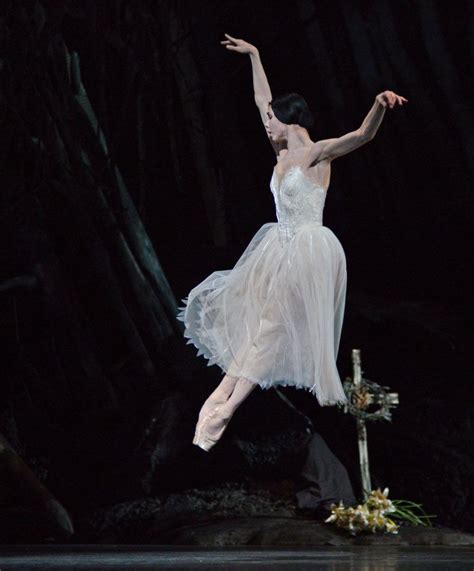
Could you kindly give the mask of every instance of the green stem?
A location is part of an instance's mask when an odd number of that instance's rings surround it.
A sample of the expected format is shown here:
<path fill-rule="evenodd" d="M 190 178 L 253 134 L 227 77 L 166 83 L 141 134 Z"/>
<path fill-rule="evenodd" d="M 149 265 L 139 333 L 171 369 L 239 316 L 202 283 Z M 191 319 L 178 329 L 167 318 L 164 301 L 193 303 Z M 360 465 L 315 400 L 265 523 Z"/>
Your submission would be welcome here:
<path fill-rule="evenodd" d="M 392 517 L 397 517 L 400 519 L 406 520 L 416 525 L 431 526 L 430 518 L 437 516 L 432 515 L 418 515 L 409 510 L 401 509 L 398 508 L 395 512 L 391 512 Z M 426 522 L 424 521 L 426 518 Z"/>

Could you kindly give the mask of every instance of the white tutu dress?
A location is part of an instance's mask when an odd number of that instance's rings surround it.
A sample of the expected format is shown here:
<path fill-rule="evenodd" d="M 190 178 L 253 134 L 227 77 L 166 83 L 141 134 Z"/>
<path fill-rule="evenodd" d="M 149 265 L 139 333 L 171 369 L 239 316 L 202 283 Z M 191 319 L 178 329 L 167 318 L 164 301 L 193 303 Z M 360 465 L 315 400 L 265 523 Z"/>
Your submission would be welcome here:
<path fill-rule="evenodd" d="M 299 166 L 292 166 L 279 181 L 274 170 L 270 184 L 276 206 L 277 222 L 265 223 L 255 234 L 233 269 L 215 271 L 190 291 L 176 318 L 185 324 L 184 335 L 208 361 L 207 366 L 216 364 L 227 374 L 248 379 L 265 389 L 279 385 L 294 386 L 312 391 L 321 406 L 344 404 L 347 400 L 336 365 L 345 307 L 347 277 L 345 254 L 341 244 L 333 232 L 321 223 L 327 190 L 313 183 Z"/>

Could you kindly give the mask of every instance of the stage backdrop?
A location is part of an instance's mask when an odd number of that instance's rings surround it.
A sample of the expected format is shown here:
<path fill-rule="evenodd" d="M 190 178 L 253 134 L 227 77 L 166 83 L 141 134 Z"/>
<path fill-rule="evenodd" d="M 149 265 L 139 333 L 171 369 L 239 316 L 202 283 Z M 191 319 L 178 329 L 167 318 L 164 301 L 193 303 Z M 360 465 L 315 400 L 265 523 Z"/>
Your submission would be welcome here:
<path fill-rule="evenodd" d="M 399 393 L 400 401 L 392 422 L 368 427 L 373 485 L 389 486 L 392 496 L 418 500 L 444 524 L 472 531 L 473 403 L 469 312 L 472 308 L 472 101 L 468 89 L 471 78 L 473 2 L 298 0 L 293 2 L 215 1 L 120 2 L 13 0 L 1 3 L 1 92 L 0 297 L 4 375 L 0 421 L 1 437 L 77 520 L 101 506 L 235 480 L 297 481 L 304 458 L 308 421 L 347 467 L 356 494 L 360 493 L 354 420 L 334 409 L 321 409 L 310 395 L 290 389 L 281 392 L 297 409 L 274 392 L 255 391 L 242 406 L 216 450 L 208 455 L 190 445 L 200 405 L 223 375 L 186 345 L 176 316 L 179 300 L 212 271 L 232 268 L 259 226 L 276 219 L 269 183 L 275 158 L 255 106 L 249 57 L 226 50 L 220 43 L 226 33 L 257 45 L 274 96 L 293 91 L 304 96 L 316 117 L 312 140 L 337 137 L 360 126 L 378 93 L 390 89 L 408 99 L 408 104 L 388 111 L 374 140 L 334 162 L 323 220 L 342 242 L 348 262 L 348 296 L 338 364 L 342 379 L 351 374 L 350 350 L 360 348 L 365 375 Z M 302 446 L 288 457 L 288 433 Z M 19 495 L 6 494 L 15 507 Z"/>

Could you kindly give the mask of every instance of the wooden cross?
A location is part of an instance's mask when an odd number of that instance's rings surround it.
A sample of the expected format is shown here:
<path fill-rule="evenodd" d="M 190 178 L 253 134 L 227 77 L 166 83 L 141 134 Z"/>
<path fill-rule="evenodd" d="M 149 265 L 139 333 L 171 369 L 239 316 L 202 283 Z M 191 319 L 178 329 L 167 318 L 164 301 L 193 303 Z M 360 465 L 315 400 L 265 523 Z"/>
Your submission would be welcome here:
<path fill-rule="evenodd" d="M 390 388 L 370 381 L 362 377 L 360 349 L 352 349 L 353 378 L 347 377 L 343 385 L 348 399 L 348 404 L 344 405 L 344 413 L 348 412 L 356 417 L 361 478 L 364 497 L 364 502 L 368 497 L 371 491 L 371 484 L 368 453 L 366 420 L 386 420 L 391 421 L 391 409 L 399 403 L 398 393 L 390 393 L 386 391 Z M 367 410 L 373 405 L 379 406 L 374 411 Z"/>

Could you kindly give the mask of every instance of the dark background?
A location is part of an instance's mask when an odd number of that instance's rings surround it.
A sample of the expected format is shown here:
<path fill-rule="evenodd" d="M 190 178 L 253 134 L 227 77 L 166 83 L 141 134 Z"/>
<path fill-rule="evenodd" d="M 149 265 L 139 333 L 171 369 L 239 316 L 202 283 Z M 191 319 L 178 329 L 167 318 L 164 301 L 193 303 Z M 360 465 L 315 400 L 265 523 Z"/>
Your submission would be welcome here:
<path fill-rule="evenodd" d="M 274 97 L 292 90 L 304 96 L 315 114 L 314 140 L 339 136 L 358 127 L 381 91 L 392 90 L 408 99 L 407 105 L 388 110 L 374 141 L 335 161 L 323 219 L 343 243 L 348 265 L 348 296 L 338 364 L 342 379 L 351 375 L 351 350 L 359 347 L 366 376 L 400 394 L 392 423 L 368 424 L 372 485 L 390 486 L 391 496 L 419 501 L 444 524 L 472 531 L 473 403 L 471 354 L 472 238 L 472 33 L 473 2 L 301 1 L 286 2 L 220 1 L 57 2 L 40 0 L 1 3 L 2 95 L 1 298 L 5 378 L 0 428 L 2 437 L 78 521 L 100 506 L 235 481 L 273 489 L 276 482 L 297 481 L 301 458 L 291 458 L 278 436 L 301 429 L 272 391 L 255 391 L 240 408 L 217 448 L 207 455 L 190 444 L 200 404 L 223 375 L 216 367 L 209 368 L 186 343 L 175 317 L 179 300 L 212 271 L 231 268 L 261 224 L 276 219 L 269 183 L 275 158 L 254 103 L 250 58 L 220 46 L 225 32 L 257 45 Z M 334 408 L 322 408 L 305 392 L 286 388 L 280 392 L 302 411 L 348 469 L 356 494 L 360 495 L 355 422 Z M 6 492 L 2 500 L 8 515 L 19 499 Z M 241 445 L 253 438 L 259 441 L 256 453 Z M 7 470 L 5 478 L 15 490 L 16 481 Z"/>

